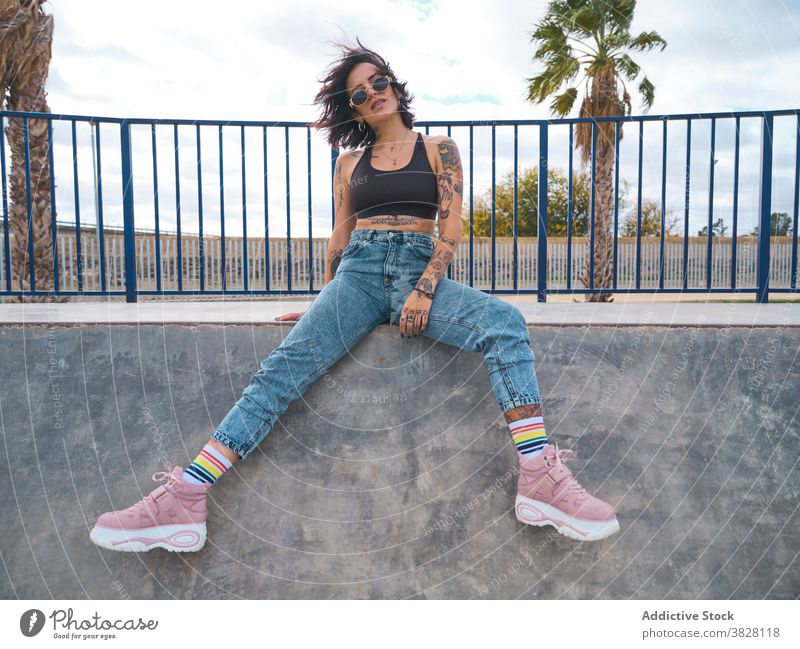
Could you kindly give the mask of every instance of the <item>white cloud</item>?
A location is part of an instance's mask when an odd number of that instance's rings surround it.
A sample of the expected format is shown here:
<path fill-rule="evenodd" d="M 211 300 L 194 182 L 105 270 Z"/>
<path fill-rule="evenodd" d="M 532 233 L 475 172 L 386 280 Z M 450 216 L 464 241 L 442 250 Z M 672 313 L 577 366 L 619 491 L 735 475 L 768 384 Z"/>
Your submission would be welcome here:
<path fill-rule="evenodd" d="M 356 5 L 330 0 L 297 0 L 290 3 L 237 2 L 224 8 L 218 2 L 141 0 L 135 3 L 86 0 L 48 6 L 55 16 L 55 36 L 47 97 L 52 112 L 89 115 L 199 119 L 288 120 L 306 122 L 318 116 L 312 100 L 319 88 L 318 79 L 337 53 L 328 40 L 360 37 L 364 44 L 382 53 L 416 96 L 414 107 L 418 120 L 528 119 L 549 117 L 548 106 L 527 104 L 525 78 L 540 72 L 541 65 L 531 60 L 534 49 L 527 36 L 546 11 L 546 1 L 377 0 Z M 652 114 L 787 108 L 799 105 L 795 71 L 800 67 L 797 3 L 711 0 L 675 1 L 639 0 L 632 31 L 656 30 L 669 42 L 666 50 L 632 54 L 657 89 Z M 330 222 L 330 200 L 322 178 L 315 180 L 314 219 L 324 229 Z M 510 133 L 498 129 L 500 164 L 508 164 Z M 304 169 L 291 194 L 305 200 Z M 293 150 L 293 165 L 304 164 L 305 150 Z M 303 223 L 308 210 L 302 203 L 296 207 L 298 223 Z M 639 92 L 631 87 L 635 113 L 641 113 Z M 274 206 L 277 211 L 283 206 L 277 178 Z M 324 176 L 330 165 L 314 162 Z M 476 153 L 483 162 L 489 154 L 484 150 Z M 275 174 L 284 161 L 274 161 Z M 536 143 L 526 142 L 528 154 Z"/>
<path fill-rule="evenodd" d="M 416 108 L 420 119 L 532 118 L 546 116 L 546 108 L 525 103 L 525 77 L 539 72 L 527 34 L 545 13 L 546 2 L 509 0 L 493 2 L 378 0 L 356 6 L 331 0 L 300 0 L 289 3 L 238 2 L 235 11 L 221 11 L 219 3 L 143 0 L 134 4 L 92 0 L 53 6 L 56 24 L 51 76 L 61 80 L 49 90 L 53 111 L 224 119 L 312 119 L 315 115 L 310 103 L 319 86 L 316 80 L 337 52 L 326 41 L 342 36 L 360 37 L 365 44 L 383 53 L 419 98 Z M 798 8 L 778 2 L 740 2 L 732 6 L 719 0 L 667 3 L 649 0 L 639 1 L 632 31 L 656 29 L 669 43 L 665 51 L 633 54 L 657 88 L 654 112 L 678 112 L 725 108 L 720 103 L 756 109 L 797 106 Z M 480 103 L 480 115 L 470 103 L 440 105 L 435 99 L 475 95 L 495 95 L 501 103 Z"/>

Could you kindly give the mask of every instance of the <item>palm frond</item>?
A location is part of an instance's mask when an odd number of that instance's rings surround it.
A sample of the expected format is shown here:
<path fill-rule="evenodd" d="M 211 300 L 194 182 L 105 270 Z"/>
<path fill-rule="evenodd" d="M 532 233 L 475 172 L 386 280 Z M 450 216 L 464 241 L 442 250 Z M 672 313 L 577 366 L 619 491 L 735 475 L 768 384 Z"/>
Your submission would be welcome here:
<path fill-rule="evenodd" d="M 527 79 L 529 86 L 528 99 L 536 104 L 545 101 L 549 95 L 557 91 L 564 83 L 572 80 L 580 71 L 580 62 L 572 56 L 563 55 L 557 59 L 553 59 L 543 72 L 535 77 Z"/>
<path fill-rule="evenodd" d="M 585 36 L 593 36 L 601 29 L 603 22 L 603 17 L 591 6 L 584 5 L 574 11 L 568 19 L 572 28 L 577 32 Z"/>
<path fill-rule="evenodd" d="M 593 47 L 586 41 L 575 38 L 568 35 L 567 40 L 575 41 L 580 47 L 572 45 L 573 49 L 577 50 L 589 56 L 598 54 L 597 50 Z"/>
<path fill-rule="evenodd" d="M 639 65 L 634 62 L 628 54 L 622 54 L 616 58 L 617 67 L 624 75 L 627 79 L 632 80 L 636 78 L 640 72 L 641 69 Z"/>
<path fill-rule="evenodd" d="M 534 58 L 539 58 L 551 51 L 558 51 L 567 46 L 566 39 L 566 34 L 562 28 L 552 20 L 546 19 L 537 25 L 535 30 L 531 34 L 531 42 L 540 44 L 538 49 L 534 55 Z"/>
<path fill-rule="evenodd" d="M 604 49 L 609 53 L 626 46 L 629 40 L 628 36 L 624 34 L 611 33 L 605 35 L 604 40 L 603 38 Z"/>
<path fill-rule="evenodd" d="M 632 22 L 636 0 L 605 0 L 604 5 L 607 19 L 606 23 L 612 34 L 627 34 Z"/>
<path fill-rule="evenodd" d="M 571 57 L 565 57 L 561 64 L 559 71 L 559 76 L 561 83 L 572 81 L 580 72 L 581 68 L 581 63 L 577 58 Z"/>
<path fill-rule="evenodd" d="M 534 103 L 539 103 L 543 101 L 552 93 L 558 89 L 558 85 L 553 84 L 551 75 L 546 71 L 534 77 L 526 79 L 528 86 L 528 100 Z"/>
<path fill-rule="evenodd" d="M 645 76 L 639 85 L 639 92 L 643 95 L 644 99 L 644 104 L 648 110 L 652 106 L 654 99 L 654 86 L 649 80 L 646 76 Z"/>
<path fill-rule="evenodd" d="M 573 87 L 568 89 L 560 95 L 556 95 L 550 105 L 551 111 L 552 113 L 562 117 L 566 115 L 571 111 L 578 94 L 577 88 Z"/>
<path fill-rule="evenodd" d="M 629 45 L 630 49 L 637 51 L 649 50 L 656 46 L 661 45 L 660 49 L 663 51 L 667 44 L 665 40 L 655 31 L 643 32 L 634 38 L 630 40 Z"/>

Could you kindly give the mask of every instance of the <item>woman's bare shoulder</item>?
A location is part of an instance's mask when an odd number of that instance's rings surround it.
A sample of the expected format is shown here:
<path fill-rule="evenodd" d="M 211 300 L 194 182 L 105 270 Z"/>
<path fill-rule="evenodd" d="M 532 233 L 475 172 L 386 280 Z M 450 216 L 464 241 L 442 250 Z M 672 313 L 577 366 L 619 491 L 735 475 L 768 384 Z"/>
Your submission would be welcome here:
<path fill-rule="evenodd" d="M 358 149 L 350 150 L 342 153 L 338 156 L 338 160 L 341 160 L 341 167 L 343 176 L 346 183 L 350 183 L 351 177 L 356 165 L 363 155 L 365 151 L 364 147 Z"/>
<path fill-rule="evenodd" d="M 422 133 L 422 137 L 425 147 L 429 162 L 436 173 L 439 173 L 442 169 L 439 145 L 447 142 L 451 139 L 447 135 L 441 134 L 429 135 Z"/>

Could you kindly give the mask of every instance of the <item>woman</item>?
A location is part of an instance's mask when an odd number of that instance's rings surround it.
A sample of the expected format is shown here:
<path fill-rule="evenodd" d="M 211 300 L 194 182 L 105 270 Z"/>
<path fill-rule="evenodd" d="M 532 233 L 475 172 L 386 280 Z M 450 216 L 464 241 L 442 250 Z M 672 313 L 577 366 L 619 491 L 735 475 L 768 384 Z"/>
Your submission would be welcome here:
<path fill-rule="evenodd" d="M 173 551 L 201 550 L 206 540 L 206 494 L 232 463 L 249 455 L 270 430 L 278 417 L 339 359 L 379 324 L 399 325 L 401 337 L 426 336 L 455 347 L 483 354 L 496 400 L 504 412 L 520 464 L 515 510 L 518 520 L 534 525 L 553 525 L 562 534 L 578 540 L 598 540 L 620 530 L 613 506 L 586 493 L 561 460 L 567 453 L 548 443 L 528 330 L 522 313 L 514 306 L 445 276 L 460 239 L 463 178 L 458 146 L 444 135 L 426 136 L 414 131 L 409 94 L 385 60 L 359 43 L 357 48 L 345 48 L 342 58 L 332 66 L 316 99 L 325 111 L 314 127 L 327 130 L 330 145 L 356 148 L 337 157 L 334 173 L 335 223 L 327 254 L 325 285 L 305 313 L 292 313 L 275 319 L 297 321 L 282 343 L 263 360 L 257 373 L 191 465 L 152 476 L 166 482 L 130 508 L 101 515 L 90 537 L 102 547 L 124 551 L 145 551 L 158 546 Z M 433 238 L 436 213 L 439 217 L 438 239 Z"/>

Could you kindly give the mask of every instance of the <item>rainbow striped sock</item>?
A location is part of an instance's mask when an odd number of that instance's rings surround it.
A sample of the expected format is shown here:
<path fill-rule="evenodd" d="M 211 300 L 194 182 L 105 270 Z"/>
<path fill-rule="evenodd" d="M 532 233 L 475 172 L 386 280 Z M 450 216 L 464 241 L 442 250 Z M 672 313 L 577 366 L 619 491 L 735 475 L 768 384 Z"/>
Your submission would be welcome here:
<path fill-rule="evenodd" d="M 185 469 L 182 476 L 185 481 L 197 484 L 214 484 L 223 473 L 233 465 L 224 455 L 210 444 L 206 444 L 194 461 Z"/>
<path fill-rule="evenodd" d="M 540 404 L 534 404 L 533 414 L 531 417 L 511 422 L 508 424 L 517 451 L 521 459 L 532 457 L 539 455 L 547 442 L 547 438 Z"/>

